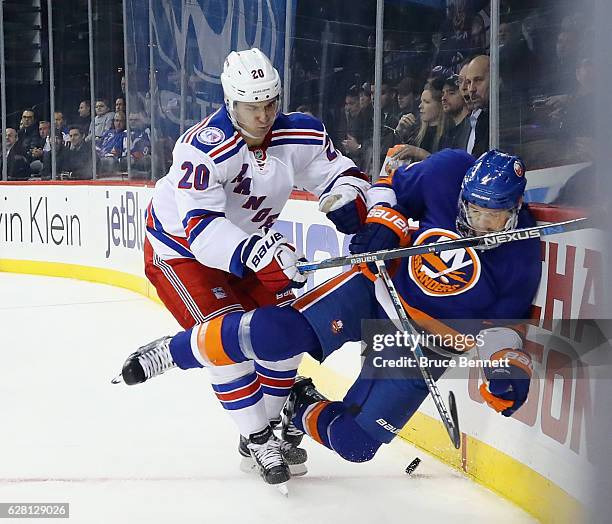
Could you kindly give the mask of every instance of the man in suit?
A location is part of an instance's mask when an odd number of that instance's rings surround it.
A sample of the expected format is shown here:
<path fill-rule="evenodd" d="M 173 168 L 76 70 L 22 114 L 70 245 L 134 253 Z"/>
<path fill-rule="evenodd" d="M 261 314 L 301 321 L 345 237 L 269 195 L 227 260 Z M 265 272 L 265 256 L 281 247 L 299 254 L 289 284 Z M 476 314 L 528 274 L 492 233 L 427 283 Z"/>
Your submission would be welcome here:
<path fill-rule="evenodd" d="M 470 123 L 471 129 L 468 140 L 467 147 L 467 152 L 478 158 L 480 155 L 489 150 L 489 57 L 486 55 L 477 55 L 470 63 L 467 70 L 466 79 L 468 86 L 468 90 L 473 108 L 470 118 Z"/>
<path fill-rule="evenodd" d="M 6 143 L 6 153 L 7 175 L 8 180 L 27 180 L 29 177 L 29 166 L 23 154 L 23 151 L 17 139 L 18 132 L 13 128 L 6 128 L 6 135 L 5 139 Z M 5 162 L 5 157 L 1 158 L 0 166 Z"/>

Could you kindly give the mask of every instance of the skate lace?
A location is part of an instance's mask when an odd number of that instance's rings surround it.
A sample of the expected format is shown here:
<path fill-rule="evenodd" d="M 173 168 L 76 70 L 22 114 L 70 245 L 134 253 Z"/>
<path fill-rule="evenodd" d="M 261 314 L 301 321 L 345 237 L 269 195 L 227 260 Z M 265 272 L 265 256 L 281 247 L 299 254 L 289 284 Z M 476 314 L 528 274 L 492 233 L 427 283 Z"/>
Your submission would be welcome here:
<path fill-rule="evenodd" d="M 145 349 L 138 357 L 138 359 L 146 375 L 147 379 L 160 374 L 175 366 L 175 364 L 169 350 L 169 345 L 170 337 L 167 337 Z"/>
<path fill-rule="evenodd" d="M 303 432 L 296 427 L 293 422 L 290 422 L 288 426 L 285 429 L 285 434 L 288 436 L 299 436 L 303 435 Z"/>
<path fill-rule="evenodd" d="M 286 453 L 291 451 L 297 447 L 287 441 L 281 440 L 279 445 L 280 447 L 281 452 Z"/>
<path fill-rule="evenodd" d="M 281 452 L 281 442 L 275 438 L 271 438 L 264 444 L 258 445 L 251 443 L 248 446 L 258 463 L 266 469 L 284 464 L 283 458 Z"/>

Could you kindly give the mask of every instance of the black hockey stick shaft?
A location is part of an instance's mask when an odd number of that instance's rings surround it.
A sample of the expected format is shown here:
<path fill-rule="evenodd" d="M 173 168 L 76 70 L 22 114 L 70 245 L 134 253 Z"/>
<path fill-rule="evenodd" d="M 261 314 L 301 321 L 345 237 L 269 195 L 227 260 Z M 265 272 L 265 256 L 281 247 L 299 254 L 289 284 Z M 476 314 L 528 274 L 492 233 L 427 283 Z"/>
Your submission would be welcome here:
<path fill-rule="evenodd" d="M 351 265 L 367 262 L 375 262 L 429 253 L 438 253 L 452 249 L 490 247 L 510 242 L 535 238 L 539 238 L 543 236 L 589 227 L 589 221 L 586 217 L 570 220 L 508 231 L 506 232 L 490 233 L 475 237 L 469 237 L 443 241 L 435 243 L 378 251 L 366 253 L 329 258 L 318 262 L 298 262 L 297 267 L 301 274 L 327 268 Z"/>
<path fill-rule="evenodd" d="M 459 449 L 461 445 L 461 436 L 459 428 L 456 406 L 452 392 L 449 396 L 450 409 L 447 408 L 442 398 L 436 383 L 428 368 L 421 365 L 421 359 L 425 356 L 421 347 L 418 341 L 418 334 L 410 322 L 406 312 L 402 304 L 396 289 L 383 261 L 378 260 L 376 264 L 379 274 L 386 288 L 398 316 L 403 329 L 411 335 L 412 345 L 412 350 L 418 367 L 436 407 L 440 417 L 455 448 Z"/>

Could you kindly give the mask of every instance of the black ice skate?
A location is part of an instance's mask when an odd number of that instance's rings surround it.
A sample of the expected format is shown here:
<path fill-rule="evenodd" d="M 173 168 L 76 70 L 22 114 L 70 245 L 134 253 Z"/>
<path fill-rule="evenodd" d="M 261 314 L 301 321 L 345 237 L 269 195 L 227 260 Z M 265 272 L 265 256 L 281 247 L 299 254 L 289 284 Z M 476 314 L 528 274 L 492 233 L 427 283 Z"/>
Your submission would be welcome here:
<path fill-rule="evenodd" d="M 308 457 L 306 449 L 298 447 L 301 440 L 302 432 L 295 428 L 295 431 L 300 433 L 300 439 L 296 442 L 280 441 L 280 447 L 282 455 L 289 467 L 291 476 L 301 476 L 307 473 L 306 461 Z M 241 435 L 240 438 L 238 450 L 242 458 L 240 465 L 241 470 L 248 473 L 253 471 L 257 466 L 251 455 L 248 446 L 249 439 Z M 280 419 L 271 422 L 273 430 L 280 423 Z"/>
<path fill-rule="evenodd" d="M 121 374 L 114 378 L 111 382 L 116 384 L 122 381 L 129 385 L 139 384 L 151 378 L 159 375 L 170 369 L 176 367 L 171 355 L 169 347 L 171 336 L 165 336 L 154 341 L 140 348 L 128 357 L 123 366 Z"/>
<path fill-rule="evenodd" d="M 296 433 L 300 432 L 299 442 L 303 434 L 293 423 L 293 418 L 297 410 L 303 406 L 326 400 L 328 399 L 317 391 L 312 381 L 312 379 L 298 376 L 291 390 L 283 409 L 281 437 L 284 441 L 289 441 L 296 438 Z"/>
<path fill-rule="evenodd" d="M 280 440 L 275 437 L 273 433 L 272 429 L 269 425 L 267 428 L 254 434 L 250 435 L 246 446 L 262 477 L 266 483 L 274 485 L 279 485 L 286 483 L 291 477 L 289 467 L 281 452 L 280 444 Z M 279 486 L 279 489 L 286 495 L 286 487 Z"/>

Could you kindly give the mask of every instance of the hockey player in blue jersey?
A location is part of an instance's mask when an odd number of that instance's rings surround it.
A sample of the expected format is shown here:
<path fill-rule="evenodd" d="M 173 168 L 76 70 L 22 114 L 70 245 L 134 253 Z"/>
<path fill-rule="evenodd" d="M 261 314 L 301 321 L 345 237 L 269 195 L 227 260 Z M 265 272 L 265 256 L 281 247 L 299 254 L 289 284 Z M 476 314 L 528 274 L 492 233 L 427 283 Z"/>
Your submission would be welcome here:
<path fill-rule="evenodd" d="M 487 383 L 480 389 L 490 407 L 510 417 L 527 399 L 531 372 L 531 358 L 522 349 L 521 331 L 507 325 L 506 319 L 526 319 L 540 280 L 541 265 L 538 240 L 527 240 L 478 251 L 470 248 L 403 259 L 393 278 L 407 313 L 429 333 L 480 335 L 480 357 L 491 361 L 504 360 L 509 366 L 485 368 Z M 416 245 L 533 225 L 534 221 L 523 201 L 525 185 L 524 166 L 520 158 L 492 150 L 476 160 L 464 151 L 444 150 L 421 162 L 399 169 L 370 189 L 367 202 L 371 205 L 365 224 L 353 238 L 349 249 L 356 254 L 412 244 Z M 246 312 L 232 312 L 174 336 L 165 350 L 164 358 L 181 363 L 181 368 L 198 367 L 201 359 L 212 365 L 221 366 L 258 358 L 273 361 L 306 352 L 321 362 L 346 342 L 362 340 L 361 319 L 390 319 L 395 317 L 384 286 L 369 267 L 355 267 L 294 300 L 291 307 L 265 307 Z M 417 367 L 408 369 L 400 379 L 384 368 L 372 377 L 371 368 L 364 368 L 342 401 L 330 401 L 318 394 L 308 379 L 295 383 L 291 403 L 294 425 L 347 460 L 358 462 L 370 460 L 382 444 L 390 442 L 426 398 L 428 391 Z M 434 363 L 442 357 L 424 346 L 424 351 L 434 364 L 431 370 L 437 380 L 446 369 Z M 408 227 L 408 217 L 420 222 L 417 230 L 411 237 Z M 458 325 L 453 319 L 467 319 Z"/>

